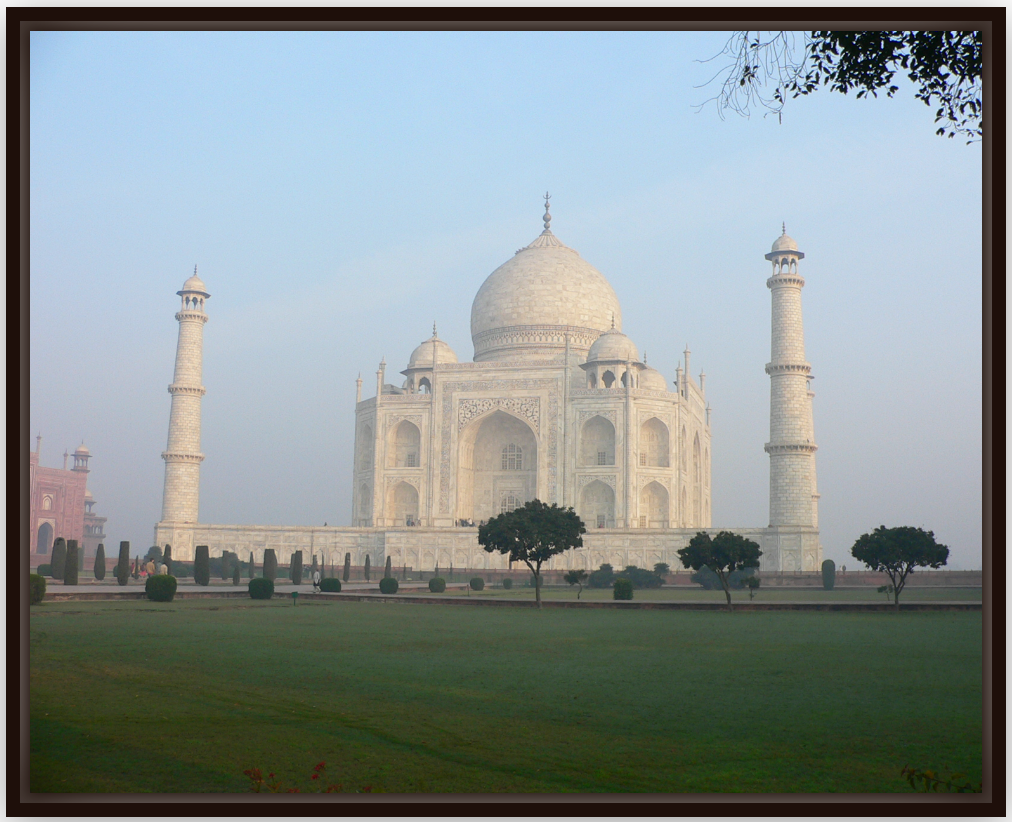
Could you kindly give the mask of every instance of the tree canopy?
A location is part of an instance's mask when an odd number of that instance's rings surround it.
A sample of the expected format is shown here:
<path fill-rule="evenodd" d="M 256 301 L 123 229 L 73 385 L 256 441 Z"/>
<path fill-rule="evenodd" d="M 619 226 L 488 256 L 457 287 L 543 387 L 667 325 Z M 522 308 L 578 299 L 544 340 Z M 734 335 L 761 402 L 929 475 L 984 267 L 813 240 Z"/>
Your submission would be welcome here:
<path fill-rule="evenodd" d="M 729 610 L 733 610 L 729 588 L 729 576 L 736 571 L 758 568 L 762 551 L 757 543 L 733 532 L 722 531 L 712 538 L 705 532 L 698 532 L 692 539 L 687 547 L 679 550 L 678 554 L 684 566 L 698 572 L 704 565 L 717 575 L 725 593 Z"/>
<path fill-rule="evenodd" d="M 914 572 L 915 567 L 930 567 L 936 569 L 946 564 L 949 552 L 948 546 L 936 543 L 933 532 L 910 526 L 891 528 L 880 526 L 870 534 L 864 534 L 856 541 L 851 550 L 852 555 L 873 570 L 886 573 L 891 580 L 895 606 L 899 609 L 899 598 L 908 576 Z"/>
<path fill-rule="evenodd" d="M 572 548 L 582 547 L 582 534 L 586 532 L 585 525 L 572 508 L 560 508 L 556 503 L 550 505 L 535 499 L 514 510 L 491 518 L 486 524 L 479 527 L 478 538 L 479 544 L 489 553 L 497 552 L 508 557 L 511 562 L 520 561 L 526 564 L 536 579 L 536 604 L 541 607 L 540 569 L 542 564 L 554 556 Z"/>
<path fill-rule="evenodd" d="M 892 82 L 900 71 L 915 85 L 915 97 L 930 107 L 936 106 L 935 123 L 941 123 L 935 134 L 952 138 L 959 134 L 968 137 L 968 143 L 980 140 L 983 133 L 982 82 L 983 44 L 981 31 L 841 31 L 779 32 L 734 31 L 721 52 L 710 60 L 724 57 L 730 60 L 710 81 L 723 77 L 721 89 L 716 98 L 719 115 L 729 109 L 747 117 L 755 104 L 779 116 L 788 97 L 807 96 L 822 87 L 845 94 L 854 89 L 857 97 L 876 96 L 881 91 L 891 98 L 900 88 Z M 803 47 L 799 50 L 798 37 L 803 37 Z"/>

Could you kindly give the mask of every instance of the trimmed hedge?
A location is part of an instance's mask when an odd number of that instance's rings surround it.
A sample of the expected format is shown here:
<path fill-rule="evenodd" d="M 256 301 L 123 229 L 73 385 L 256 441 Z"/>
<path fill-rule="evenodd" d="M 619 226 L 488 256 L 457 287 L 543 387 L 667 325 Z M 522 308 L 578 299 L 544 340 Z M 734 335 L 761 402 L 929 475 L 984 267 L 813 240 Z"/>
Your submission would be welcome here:
<path fill-rule="evenodd" d="M 828 559 L 822 563 L 821 570 L 824 590 L 833 591 L 835 584 L 835 561 Z"/>
<path fill-rule="evenodd" d="M 193 573 L 195 583 L 202 586 L 208 586 L 210 577 L 210 570 L 209 547 L 205 545 L 198 545 L 195 549 L 194 566 Z"/>
<path fill-rule="evenodd" d="M 62 537 L 58 537 L 54 544 L 51 563 L 52 569 L 52 577 L 55 579 L 63 579 L 66 561 L 66 540 Z"/>
<path fill-rule="evenodd" d="M 43 576 L 51 576 L 52 569 L 51 564 L 41 564 L 37 567 L 36 574 Z"/>
<path fill-rule="evenodd" d="M 323 578 L 320 583 L 320 590 L 323 592 L 328 592 L 339 593 L 342 587 L 341 580 L 334 578 Z"/>
<path fill-rule="evenodd" d="M 64 571 L 64 585 L 78 585 L 79 558 L 79 550 L 77 540 L 67 540 L 67 546 L 66 559 Z"/>
<path fill-rule="evenodd" d="M 106 573 L 106 561 L 104 544 L 98 544 L 94 565 L 94 576 L 96 580 L 100 581 L 104 580 Z"/>
<path fill-rule="evenodd" d="M 290 577 L 293 584 L 298 585 L 302 583 L 303 569 L 303 561 L 302 550 L 294 551 L 290 564 Z"/>
<path fill-rule="evenodd" d="M 171 602 L 177 589 L 177 581 L 175 577 L 166 574 L 164 575 L 156 575 L 148 577 L 145 584 L 145 592 L 148 599 L 157 602 Z"/>
<path fill-rule="evenodd" d="M 390 577 L 381 578 L 379 585 L 380 591 L 385 594 L 393 594 L 397 593 L 399 585 L 397 579 Z"/>
<path fill-rule="evenodd" d="M 445 579 L 439 577 L 435 577 L 429 580 L 428 585 L 430 592 L 435 593 L 441 593 L 445 591 L 446 585 Z"/>
<path fill-rule="evenodd" d="M 117 581 L 120 586 L 125 586 L 128 581 L 130 573 L 130 559 L 129 555 L 130 549 L 130 545 L 129 541 L 121 541 L 120 546 L 118 562 L 115 570 Z"/>
<path fill-rule="evenodd" d="M 249 581 L 248 586 L 251 599 L 268 600 L 272 598 L 274 591 L 274 584 L 272 580 L 265 577 L 255 578 Z"/>
<path fill-rule="evenodd" d="M 277 568 L 278 566 L 276 553 L 274 549 L 266 549 L 264 554 L 263 571 L 263 578 L 269 580 L 273 583 L 277 577 Z"/>
<path fill-rule="evenodd" d="M 613 588 L 613 599 L 618 600 L 633 600 L 633 585 L 631 581 L 625 578 L 619 577 L 614 581 Z"/>
<path fill-rule="evenodd" d="M 475 577 L 470 580 L 469 584 L 471 589 L 477 591 L 482 591 L 484 588 L 484 580 L 480 577 Z"/>
<path fill-rule="evenodd" d="M 29 596 L 31 605 L 36 605 L 42 603 L 46 590 L 46 580 L 41 574 L 30 574 L 28 583 L 29 585 Z"/>
<path fill-rule="evenodd" d="M 508 577 L 502 580 L 502 585 L 503 589 L 508 590 L 512 589 L 513 584 L 513 580 Z"/>

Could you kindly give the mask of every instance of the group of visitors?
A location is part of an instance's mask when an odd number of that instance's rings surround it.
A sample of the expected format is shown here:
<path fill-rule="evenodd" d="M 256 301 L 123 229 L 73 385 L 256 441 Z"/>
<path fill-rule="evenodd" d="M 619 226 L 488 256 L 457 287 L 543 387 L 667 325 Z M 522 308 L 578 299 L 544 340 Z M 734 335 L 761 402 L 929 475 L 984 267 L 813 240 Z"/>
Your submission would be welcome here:
<path fill-rule="evenodd" d="M 153 558 L 148 560 L 147 564 L 142 568 L 142 576 L 153 576 L 157 574 L 164 575 L 168 573 L 168 568 L 166 564 L 160 561 L 157 567 Z"/>

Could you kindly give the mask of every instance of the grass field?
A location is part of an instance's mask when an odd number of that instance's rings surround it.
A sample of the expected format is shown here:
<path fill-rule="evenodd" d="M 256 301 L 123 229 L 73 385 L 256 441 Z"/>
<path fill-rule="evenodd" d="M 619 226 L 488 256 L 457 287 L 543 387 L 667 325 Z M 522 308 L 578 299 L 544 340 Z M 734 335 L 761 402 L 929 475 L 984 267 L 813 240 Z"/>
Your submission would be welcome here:
<path fill-rule="evenodd" d="M 672 612 L 591 610 L 465 609 L 456 606 L 274 601 L 223 600 L 47 603 L 31 611 L 31 787 L 34 792 L 227 792 L 247 789 L 243 769 L 256 766 L 306 790 L 313 765 L 326 760 L 328 781 L 385 792 L 825 792 L 910 791 L 899 772 L 904 765 L 960 770 L 979 783 L 982 763 L 981 613 Z"/>

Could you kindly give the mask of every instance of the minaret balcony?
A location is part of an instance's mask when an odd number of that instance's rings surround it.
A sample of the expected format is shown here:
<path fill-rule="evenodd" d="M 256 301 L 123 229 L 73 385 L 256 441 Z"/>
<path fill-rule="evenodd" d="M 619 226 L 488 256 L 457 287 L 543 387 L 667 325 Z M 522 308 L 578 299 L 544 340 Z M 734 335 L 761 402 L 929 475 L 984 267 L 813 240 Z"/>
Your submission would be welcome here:
<path fill-rule="evenodd" d="M 168 386 L 168 392 L 171 394 L 185 394 L 197 396 L 203 396 L 206 392 L 206 388 L 202 386 L 187 386 L 174 383 Z"/>
<path fill-rule="evenodd" d="M 791 364 L 779 364 L 769 363 L 765 365 L 765 370 L 768 375 L 797 374 L 805 375 L 810 379 L 814 379 L 811 375 L 811 367 L 809 363 Z"/>
<path fill-rule="evenodd" d="M 810 443 L 765 443 L 764 450 L 771 455 L 798 454 L 811 454 L 818 450 L 818 445 Z"/>

